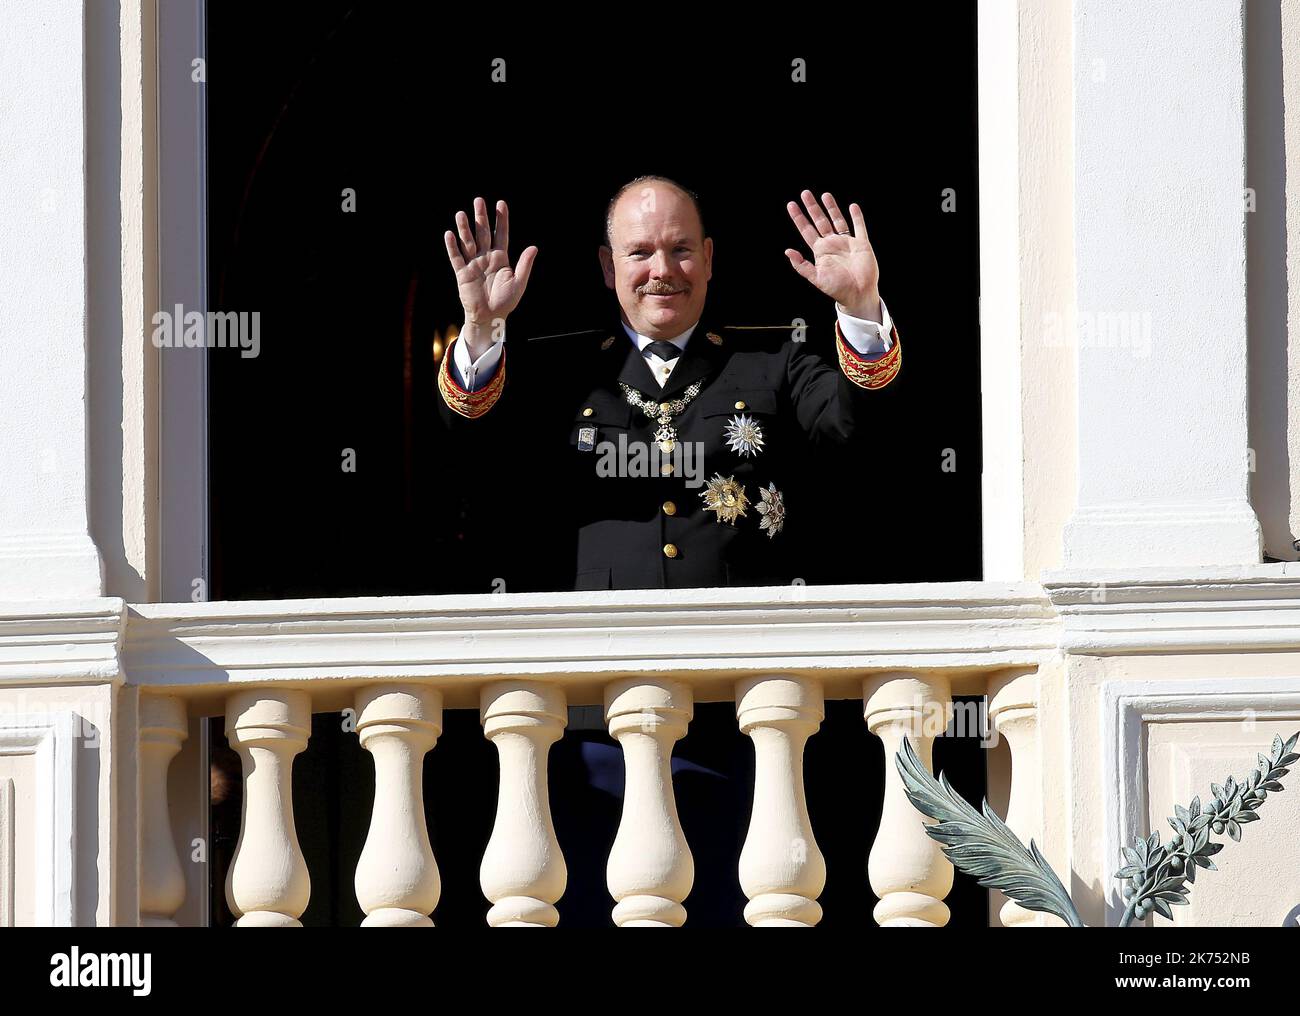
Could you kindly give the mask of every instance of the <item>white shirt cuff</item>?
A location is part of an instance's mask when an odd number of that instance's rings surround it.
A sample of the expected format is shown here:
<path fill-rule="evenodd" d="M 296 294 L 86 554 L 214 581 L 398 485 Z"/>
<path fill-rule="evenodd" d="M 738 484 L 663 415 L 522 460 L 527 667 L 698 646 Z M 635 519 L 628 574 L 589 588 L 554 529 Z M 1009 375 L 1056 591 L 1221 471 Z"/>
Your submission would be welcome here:
<path fill-rule="evenodd" d="M 863 356 L 874 357 L 888 352 L 892 345 L 892 321 L 882 298 L 880 304 L 882 321 L 878 322 L 852 316 L 837 302 L 836 309 L 841 331 L 845 339 L 854 350 Z"/>
<path fill-rule="evenodd" d="M 474 392 L 486 385 L 493 377 L 501 357 L 503 338 L 494 342 L 475 360 L 471 362 L 468 345 L 458 339 L 453 343 L 452 370 L 453 379 L 466 391 Z"/>

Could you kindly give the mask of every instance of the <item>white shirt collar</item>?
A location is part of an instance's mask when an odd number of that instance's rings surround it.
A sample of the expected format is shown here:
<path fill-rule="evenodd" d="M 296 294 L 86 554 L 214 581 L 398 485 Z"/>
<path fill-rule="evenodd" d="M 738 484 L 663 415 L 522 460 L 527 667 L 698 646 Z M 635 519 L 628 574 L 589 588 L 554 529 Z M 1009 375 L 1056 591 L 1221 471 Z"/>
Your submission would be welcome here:
<path fill-rule="evenodd" d="M 624 330 L 640 351 L 644 354 L 646 347 L 656 340 L 650 337 L 634 332 L 627 323 L 623 322 Z M 680 351 L 684 352 L 688 341 L 698 324 L 698 322 L 678 336 L 667 340 L 677 347 Z"/>

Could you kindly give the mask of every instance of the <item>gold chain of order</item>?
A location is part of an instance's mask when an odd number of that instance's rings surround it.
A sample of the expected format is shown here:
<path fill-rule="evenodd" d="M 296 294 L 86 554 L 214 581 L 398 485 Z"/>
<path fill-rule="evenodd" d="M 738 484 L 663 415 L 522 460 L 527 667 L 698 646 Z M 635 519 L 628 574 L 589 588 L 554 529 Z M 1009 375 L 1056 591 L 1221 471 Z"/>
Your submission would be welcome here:
<path fill-rule="evenodd" d="M 699 392 L 703 382 L 698 381 L 691 384 L 684 392 L 682 396 L 670 402 L 663 403 L 652 401 L 624 382 L 618 382 L 629 404 L 639 409 L 648 417 L 655 418 L 661 423 L 670 423 L 673 416 L 683 411 Z"/>

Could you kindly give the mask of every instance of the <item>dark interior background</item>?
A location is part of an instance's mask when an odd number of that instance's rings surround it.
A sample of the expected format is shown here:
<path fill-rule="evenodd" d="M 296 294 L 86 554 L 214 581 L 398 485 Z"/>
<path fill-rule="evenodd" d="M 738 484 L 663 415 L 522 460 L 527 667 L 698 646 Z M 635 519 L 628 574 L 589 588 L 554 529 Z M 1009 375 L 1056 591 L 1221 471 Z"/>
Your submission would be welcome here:
<path fill-rule="evenodd" d="M 261 313 L 261 354 L 246 360 L 235 350 L 210 351 L 213 598 L 490 591 L 501 570 L 474 529 L 469 491 L 475 471 L 430 423 L 436 402 L 433 341 L 461 318 L 441 235 L 476 194 L 510 201 L 513 256 L 533 242 L 541 251 L 524 301 L 509 321 L 512 334 L 548 334 L 608 326 L 617 305 L 601 279 L 596 256 L 607 198 L 622 182 L 646 171 L 672 175 L 700 193 L 716 251 L 709 301 L 734 324 L 810 323 L 808 343 L 833 362 L 831 303 L 790 269 L 782 250 L 802 244 L 783 207 L 805 187 L 862 204 L 882 269 L 882 291 L 904 341 L 904 400 L 879 441 L 888 455 L 822 452 L 807 463 L 812 502 L 824 505 L 827 521 L 805 552 L 808 583 L 980 579 L 980 447 L 975 53 L 974 3 L 859 8 L 852 16 L 817 16 L 810 31 L 788 13 L 731 17 L 715 29 L 637 13 L 603 15 L 597 36 L 558 33 L 555 11 L 539 25 L 502 17 L 488 27 L 444 7 L 323 2 L 262 4 L 226 0 L 209 6 L 208 46 L 210 261 L 213 306 Z M 501 502 L 518 501 L 515 525 L 528 528 L 527 498 L 503 466 L 476 472 Z M 807 83 L 791 82 L 793 58 L 807 60 Z M 491 82 L 492 59 L 505 59 L 506 84 Z M 342 211 L 344 187 L 356 191 L 356 212 Z M 342 471 L 344 448 L 355 450 L 356 472 Z M 955 191 L 955 212 L 941 209 L 945 187 Z M 955 455 L 955 471 L 943 471 L 945 448 Z"/>
<path fill-rule="evenodd" d="M 831 304 L 788 268 L 783 248 L 802 245 L 783 207 L 805 187 L 862 204 L 882 269 L 882 292 L 903 336 L 905 398 L 880 441 L 885 457 L 822 453 L 808 459 L 808 477 L 828 519 L 806 554 L 808 583 L 978 580 L 981 576 L 975 3 L 858 7 L 849 15 L 744 12 L 711 29 L 672 12 L 621 9 L 569 36 L 558 8 L 532 23 L 501 14 L 489 25 L 446 7 L 317 2 L 268 4 L 228 0 L 209 5 L 207 49 L 210 288 L 213 309 L 261 312 L 261 356 L 210 351 L 212 596 L 222 599 L 489 591 L 500 569 L 476 538 L 469 482 L 519 508 L 516 524 L 528 531 L 527 496 L 504 469 L 475 471 L 434 427 L 435 342 L 461 315 L 440 235 L 476 194 L 512 204 L 512 259 L 531 242 L 542 251 L 511 334 L 548 334 L 606 326 L 616 308 L 595 260 L 608 196 L 626 179 L 651 171 L 677 178 L 700 193 L 716 256 L 709 298 L 735 324 L 810 323 L 809 344 L 833 362 Z M 693 926 L 740 925 L 744 900 L 734 875 L 749 816 L 754 755 L 729 703 L 702 705 L 674 757 L 674 789 L 698 871 L 687 909 Z M 827 721 L 808 745 L 806 779 L 812 823 L 828 864 L 824 926 L 859 927 L 873 903 L 865 862 L 879 819 L 885 760 L 855 701 L 827 702 Z M 335 713 L 315 715 L 310 745 L 294 764 L 295 814 L 314 889 L 303 923 L 356 925 L 360 920 L 351 880 L 369 821 L 374 766 Z M 440 743 L 425 761 L 426 814 L 444 882 L 438 924 L 481 927 L 486 908 L 476 878 L 495 808 L 496 759 L 473 710 L 448 710 Z M 564 926 L 609 925 L 603 866 L 621 811 L 621 753 L 605 731 L 573 729 L 551 751 L 552 809 L 571 877 L 560 907 Z M 213 923 L 228 924 L 221 888 L 239 828 L 238 762 L 213 721 L 213 763 L 235 778 L 214 810 Z M 940 738 L 935 761 L 973 801 L 985 792 L 985 754 L 971 738 Z M 959 873 L 950 901 L 954 925 L 985 925 L 985 893 Z M 505 58 L 507 83 L 491 82 L 491 59 Z M 793 58 L 807 60 L 807 83 L 791 82 Z M 342 211 L 343 188 L 356 189 L 356 212 Z M 343 449 L 356 451 L 356 472 L 341 470 Z M 941 209 L 945 188 L 955 191 L 956 211 Z"/>

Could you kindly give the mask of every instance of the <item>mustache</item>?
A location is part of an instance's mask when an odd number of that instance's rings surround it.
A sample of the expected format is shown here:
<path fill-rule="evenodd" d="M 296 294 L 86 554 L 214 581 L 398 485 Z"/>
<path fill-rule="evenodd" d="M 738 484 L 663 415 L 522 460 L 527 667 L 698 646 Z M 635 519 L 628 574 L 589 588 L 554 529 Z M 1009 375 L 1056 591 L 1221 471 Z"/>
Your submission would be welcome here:
<path fill-rule="evenodd" d="M 661 280 L 653 280 L 641 286 L 637 287 L 635 291 L 640 295 L 664 295 L 678 292 L 689 293 L 690 287 L 686 285 L 677 287 Z"/>

